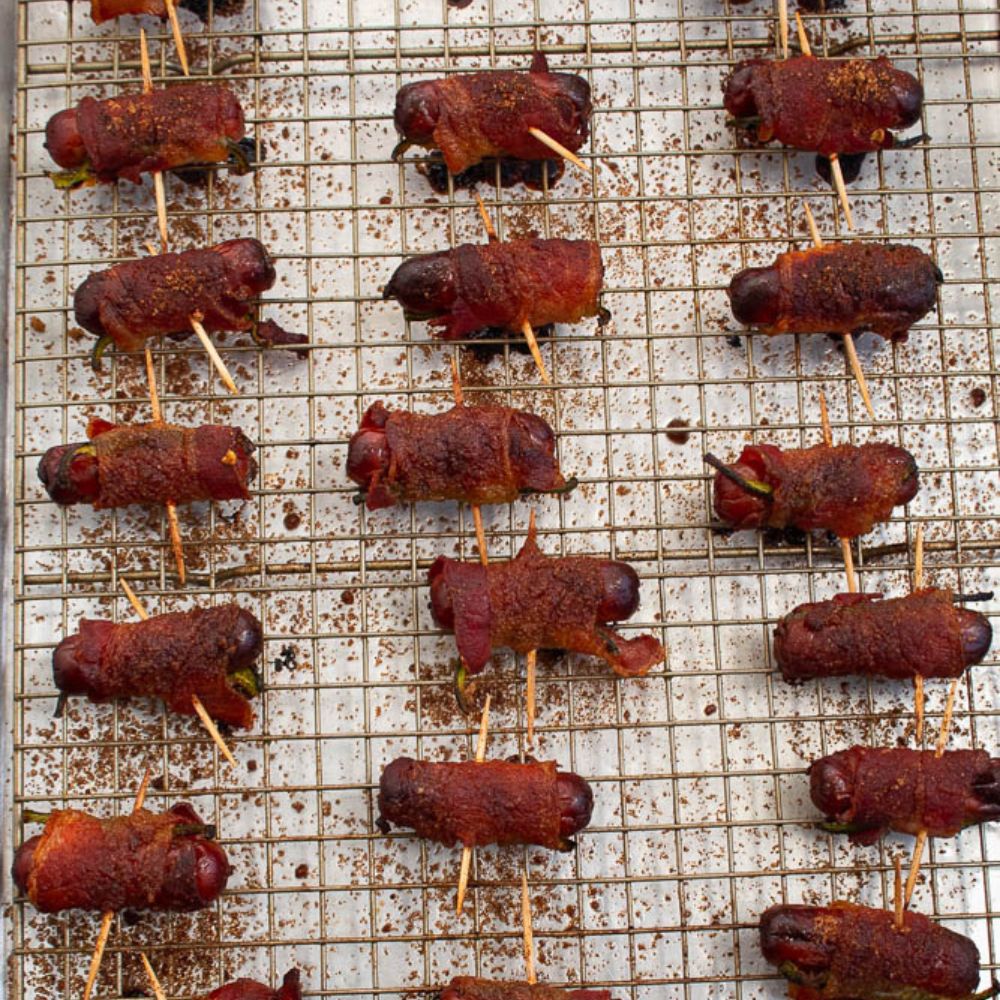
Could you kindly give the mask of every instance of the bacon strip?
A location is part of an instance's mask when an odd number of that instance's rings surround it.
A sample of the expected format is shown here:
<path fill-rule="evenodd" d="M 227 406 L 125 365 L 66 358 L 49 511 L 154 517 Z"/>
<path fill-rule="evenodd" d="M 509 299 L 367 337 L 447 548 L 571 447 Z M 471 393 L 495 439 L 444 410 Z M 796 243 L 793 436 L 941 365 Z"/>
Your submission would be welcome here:
<path fill-rule="evenodd" d="M 753 58 L 739 63 L 724 84 L 724 105 L 741 127 L 741 119 L 760 119 L 747 127 L 754 142 L 765 144 L 775 139 L 787 146 L 828 156 L 889 149 L 897 144 L 890 129 L 905 129 L 919 121 L 923 100 L 923 88 L 911 74 L 897 69 L 884 56 L 873 60 L 856 59 L 844 61 L 803 55 L 786 59 Z"/>
<path fill-rule="evenodd" d="M 301 1000 L 302 992 L 300 982 L 300 972 L 294 969 L 286 973 L 281 987 L 276 990 L 258 982 L 243 978 L 216 989 L 206 996 L 204 1000 Z"/>
<path fill-rule="evenodd" d="M 146 696 L 162 699 L 171 711 L 185 715 L 195 714 L 191 696 L 198 696 L 211 718 L 235 727 L 247 728 L 254 722 L 251 704 L 234 681 L 235 672 L 249 670 L 260 654 L 262 646 L 261 623 L 250 613 L 234 603 L 154 616 L 140 622 L 116 624 L 105 620 L 82 619 L 78 632 L 65 638 L 53 652 L 53 670 L 57 688 L 68 695 L 86 695 L 91 701 L 99 703 L 118 698 Z"/>
<path fill-rule="evenodd" d="M 473 674 L 485 668 L 493 649 L 506 647 L 523 654 L 536 649 L 562 649 L 601 657 L 621 676 L 642 676 L 665 657 L 663 646 L 652 636 L 644 635 L 628 641 L 606 627 L 605 623 L 629 618 L 638 606 L 638 575 L 624 562 L 577 556 L 555 558 L 542 554 L 532 533 L 514 560 L 506 562 L 492 561 L 486 566 L 439 557 L 428 572 L 432 591 L 432 613 L 437 624 L 454 632 L 463 665 Z"/>
<path fill-rule="evenodd" d="M 388 834 L 390 824 L 412 828 L 419 837 L 453 847 L 457 842 L 468 848 L 490 844 L 530 844 L 563 851 L 571 846 L 567 839 L 589 824 L 593 802 L 590 786 L 575 774 L 558 771 L 554 761 L 425 762 L 402 756 L 388 765 L 382 774 L 378 799 L 380 829 Z"/>
<path fill-rule="evenodd" d="M 858 446 L 845 444 L 834 446 L 818 445 L 805 449 L 782 450 L 769 444 L 746 447 L 729 471 L 744 481 L 764 487 L 757 493 L 742 486 L 720 470 L 714 479 L 714 508 L 719 517 L 734 530 L 795 527 L 803 531 L 827 530 L 845 539 L 868 533 L 876 523 L 888 520 L 894 507 L 909 503 L 919 488 L 917 465 L 912 455 L 902 448 L 882 443 L 871 443 Z"/>
<path fill-rule="evenodd" d="M 453 978 L 448 986 L 441 993 L 440 1000 L 611 1000 L 610 990 L 572 989 L 563 989 L 540 984 L 530 984 L 526 982 L 501 982 L 463 976 Z"/>
<path fill-rule="evenodd" d="M 95 25 L 126 15 L 150 15 L 164 20 L 168 17 L 165 0 L 91 0 L 90 14 Z M 245 4 L 245 0 L 214 0 L 213 13 L 216 18 L 233 16 L 241 12 Z M 174 6 L 192 11 L 203 21 L 207 23 L 209 0 L 179 0 Z"/>
<path fill-rule="evenodd" d="M 109 337 L 120 350 L 140 350 L 149 338 L 167 334 L 178 340 L 191 335 L 190 318 L 196 314 L 207 332 L 248 330 L 253 324 L 253 298 L 272 287 L 276 276 L 272 261 L 260 241 L 245 238 L 227 241 L 209 248 L 150 256 L 118 264 L 107 270 L 92 273 L 74 292 L 74 318 L 84 329 L 98 337 Z"/>
<path fill-rule="evenodd" d="M 567 488 L 555 454 L 555 437 L 547 422 L 528 412 L 500 406 L 457 406 L 442 413 L 428 415 L 388 409 L 379 401 L 370 406 L 349 445 L 348 475 L 365 490 L 367 508 L 372 510 L 406 502 L 451 500 L 481 505 L 512 502 L 524 492 L 550 492 Z"/>
<path fill-rule="evenodd" d="M 81 909 L 102 912 L 136 909 L 187 911 L 203 908 L 216 899 L 225 887 L 231 870 L 224 851 L 207 836 L 212 834 L 188 803 L 178 803 L 170 811 L 158 815 L 143 809 L 122 817 L 98 818 L 77 810 L 53 811 L 41 835 L 30 839 L 19 849 L 14 864 L 14 879 L 38 909 L 47 912 Z"/>
<path fill-rule="evenodd" d="M 782 254 L 769 266 L 742 270 L 731 280 L 729 295 L 735 319 L 766 334 L 813 333 L 847 334 L 869 330 L 893 342 L 905 342 L 909 329 L 936 305 L 937 287 L 944 279 L 932 258 L 914 246 L 876 243 L 835 244 Z"/>
<path fill-rule="evenodd" d="M 829 830 L 848 833 L 852 842 L 867 845 L 876 843 L 885 832 L 893 831 L 915 835 L 922 830 L 935 837 L 952 837 L 968 826 L 1000 818 L 1000 759 L 994 759 L 984 750 L 949 750 L 938 756 L 935 751 L 906 748 L 878 748 L 858 746 L 815 760 L 809 768 L 811 797 L 815 805 L 826 815 Z"/>
<path fill-rule="evenodd" d="M 600 298 L 604 274 L 599 245 L 593 241 L 554 239 L 527 239 L 483 244 L 463 244 L 451 250 L 412 258 L 398 268 L 383 291 L 383 298 L 399 300 L 407 319 L 426 319 L 439 337 L 447 340 L 460 339 L 485 329 L 519 334 L 527 321 L 535 329 L 554 323 L 575 323 L 584 318 L 601 314 Z"/>
<path fill-rule="evenodd" d="M 529 73 L 501 70 L 456 74 L 441 79 L 408 84 L 396 95 L 395 125 L 404 146 L 412 144 L 442 150 L 448 170 L 455 175 L 486 159 L 510 157 L 527 161 L 551 159 L 554 152 L 528 133 L 531 126 L 541 130 L 573 152 L 577 152 L 587 140 L 592 109 L 589 84 L 579 75 L 550 72 L 544 54 L 536 53 Z"/>
<path fill-rule="evenodd" d="M 828 906 L 780 905 L 769 908 L 760 918 L 760 937 L 763 954 L 792 983 L 788 992 L 798 1000 L 855 1000 L 862 997 L 877 997 L 881 1000 L 911 1000 L 916 997 L 931 997 L 949 1000 L 970 999 L 978 985 L 980 974 L 978 949 L 970 939 L 955 933 L 912 911 L 904 911 L 902 930 L 896 928 L 893 910 L 875 909 L 838 901 Z"/>
<path fill-rule="evenodd" d="M 882 676 L 895 679 L 956 677 L 985 656 L 993 637 L 989 620 L 977 612 L 954 605 L 952 591 L 928 588 L 897 598 L 882 600 L 880 594 L 840 594 L 829 600 L 800 605 L 778 623 L 774 637 L 774 658 L 785 680 L 794 682 L 812 678 L 854 675 Z"/>
<path fill-rule="evenodd" d="M 210 500 L 249 499 L 248 485 L 258 472 L 253 445 L 238 428 L 218 425 L 184 428 L 164 423 L 117 425 L 93 419 L 88 426 L 89 442 L 58 446 L 47 450 L 39 465 L 39 476 L 51 498 L 61 504 L 90 503 L 97 509 L 117 508 L 134 504 L 185 504 Z"/>

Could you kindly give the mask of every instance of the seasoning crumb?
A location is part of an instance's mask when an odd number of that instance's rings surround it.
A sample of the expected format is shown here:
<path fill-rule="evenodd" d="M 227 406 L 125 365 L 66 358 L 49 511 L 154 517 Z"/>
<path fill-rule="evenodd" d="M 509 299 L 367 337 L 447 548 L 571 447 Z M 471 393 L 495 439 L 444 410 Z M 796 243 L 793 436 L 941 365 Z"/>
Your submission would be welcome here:
<path fill-rule="evenodd" d="M 714 703 L 706 706 L 703 713 L 707 716 L 711 716 L 717 713 L 717 707 Z"/>
<path fill-rule="evenodd" d="M 673 443 L 680 445 L 686 443 L 690 437 L 690 431 L 686 430 L 689 426 L 689 422 L 682 418 L 674 418 L 667 424 L 668 429 L 665 436 Z"/>
<path fill-rule="evenodd" d="M 977 408 L 982 406 L 985 402 L 987 398 L 987 393 L 983 388 L 976 386 L 978 387 L 973 388 L 970 394 L 972 405 Z"/>

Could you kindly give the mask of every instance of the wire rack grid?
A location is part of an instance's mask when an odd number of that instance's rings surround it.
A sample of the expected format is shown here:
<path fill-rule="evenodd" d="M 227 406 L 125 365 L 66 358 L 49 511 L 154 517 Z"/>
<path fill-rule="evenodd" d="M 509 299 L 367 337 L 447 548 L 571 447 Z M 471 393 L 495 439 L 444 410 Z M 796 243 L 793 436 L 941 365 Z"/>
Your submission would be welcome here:
<path fill-rule="evenodd" d="M 924 81 L 926 146 L 869 160 L 851 193 L 860 239 L 902 238 L 932 251 L 946 276 L 938 308 L 903 345 L 858 341 L 881 423 L 870 427 L 836 346 L 822 338 L 736 338 L 723 291 L 733 271 L 807 239 L 800 199 L 808 196 L 826 238 L 845 235 L 808 156 L 737 149 L 722 119 L 720 81 L 736 60 L 773 50 L 771 7 L 696 0 L 586 0 L 570 7 L 545 0 L 476 0 L 463 11 L 423 0 L 253 0 L 239 17 L 202 23 L 182 12 L 195 75 L 226 80 L 243 99 L 262 163 L 250 179 L 213 173 L 201 187 L 166 179 L 174 247 L 255 234 L 275 253 L 280 277 L 267 309 L 313 344 L 305 363 L 228 338 L 221 349 L 242 391 L 225 397 L 196 348 L 168 343 L 154 352 L 165 416 L 174 422 L 235 422 L 259 443 L 260 473 L 252 502 L 181 510 L 191 581 L 177 590 L 163 518 L 148 512 L 54 509 L 34 477 L 38 456 L 53 443 L 80 439 L 88 417 L 149 418 L 142 359 L 118 356 L 97 376 L 72 317 L 72 289 L 91 269 L 138 254 L 157 236 L 151 186 L 54 192 L 42 143 L 47 116 L 85 96 L 138 87 L 138 21 L 93 27 L 82 3 L 18 0 L 17 27 L 14 397 L 15 401 L 13 793 L 16 808 L 79 805 L 104 814 L 127 810 L 145 767 L 153 766 L 152 807 L 187 797 L 217 826 L 236 870 L 223 900 L 197 916 L 117 918 L 98 987 L 102 997 L 145 988 L 137 952 L 147 950 L 169 995 L 190 998 L 240 974 L 272 979 L 298 963 L 310 996 L 402 997 L 429 991 L 461 972 L 521 974 L 518 878 L 523 860 L 530 869 L 540 972 L 546 981 L 608 984 L 619 999 L 779 996 L 784 990 L 755 948 L 755 918 L 772 901 L 845 897 L 880 905 L 891 898 L 893 858 L 911 847 L 902 837 L 859 850 L 815 830 L 803 771 L 812 757 L 855 743 L 913 739 L 911 694 L 881 683 L 839 682 L 789 689 L 771 674 L 768 626 L 794 604 L 843 590 L 838 548 L 822 540 L 715 535 L 702 452 L 732 455 L 749 439 L 796 445 L 819 440 L 817 392 L 826 391 L 837 439 L 892 439 L 918 454 L 924 485 L 905 513 L 866 537 L 856 556 L 864 589 L 908 588 L 914 526 L 926 525 L 928 577 L 970 592 L 998 586 L 997 289 L 998 21 L 987 0 L 891 0 L 807 19 L 816 52 L 887 53 Z M 542 387 L 526 354 L 461 357 L 467 398 L 532 407 L 557 428 L 562 466 L 583 482 L 571 496 L 533 500 L 544 550 L 605 553 L 632 561 L 644 582 L 641 609 L 627 631 L 656 630 L 669 646 L 668 662 L 645 679 L 617 682 L 590 660 L 542 656 L 537 753 L 589 777 L 596 791 L 595 820 L 569 855 L 479 850 L 465 916 L 451 914 L 458 854 L 375 830 L 373 792 L 382 765 L 403 751 L 441 759 L 469 754 L 474 726 L 458 714 L 451 691 L 454 647 L 431 623 L 424 577 L 437 553 L 475 555 L 471 517 L 447 504 L 366 514 L 354 505 L 343 469 L 347 438 L 372 400 L 429 411 L 450 405 L 450 352 L 380 299 L 381 286 L 402 257 L 484 237 L 469 191 L 435 194 L 413 164 L 391 162 L 393 93 L 403 82 L 477 67 L 524 67 L 537 44 L 557 67 L 584 73 L 596 94 L 588 178 L 569 172 L 549 190 L 480 188 L 501 234 L 579 235 L 601 241 L 612 325 L 564 328 L 542 346 L 556 389 Z M 84 616 L 131 617 L 118 577 L 132 581 L 151 612 L 235 598 L 264 622 L 266 687 L 253 731 L 233 738 L 239 768 L 230 771 L 198 727 L 144 704 L 74 705 L 56 721 L 50 650 Z M 914 904 L 976 938 L 987 977 L 997 968 L 995 924 L 999 839 L 987 828 L 933 846 Z M 45 917 L 17 898 L 10 912 L 12 999 L 79 996 L 97 926 L 92 916 Z M 498 656 L 476 692 L 493 694 L 492 755 L 523 752 L 523 664 Z M 954 744 L 998 745 L 994 651 L 959 690 Z M 492 557 L 513 554 L 525 536 L 529 503 L 484 511 Z M 156 79 L 179 75 L 167 31 L 151 32 Z M 939 720 L 945 693 L 929 688 L 929 725 Z M 15 818 L 12 848 L 31 833 Z"/>

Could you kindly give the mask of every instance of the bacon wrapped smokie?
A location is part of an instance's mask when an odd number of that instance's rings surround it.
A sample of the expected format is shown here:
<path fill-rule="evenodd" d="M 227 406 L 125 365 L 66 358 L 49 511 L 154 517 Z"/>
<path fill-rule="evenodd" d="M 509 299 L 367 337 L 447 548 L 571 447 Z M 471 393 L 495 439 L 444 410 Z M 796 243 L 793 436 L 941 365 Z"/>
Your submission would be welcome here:
<path fill-rule="evenodd" d="M 933 259 L 916 247 L 898 244 L 846 243 L 783 253 L 769 266 L 744 269 L 733 277 L 728 292 L 735 319 L 766 334 L 801 333 L 829 333 L 846 334 L 869 330 L 893 342 L 905 342 L 909 329 L 936 305 L 937 287 L 944 279 Z"/>
<path fill-rule="evenodd" d="M 745 447 L 736 464 L 727 467 L 710 454 L 704 459 L 717 470 L 714 482 L 714 508 L 720 519 L 735 530 L 797 528 L 802 531 L 827 530 L 845 539 L 868 533 L 876 523 L 888 520 L 894 507 L 907 504 L 919 489 L 918 468 L 912 455 L 902 448 L 884 443 L 870 443 L 859 446 L 845 444 L 834 446 L 820 444 L 804 449 L 780 449 L 770 443 Z"/>
<path fill-rule="evenodd" d="M 561 474 L 555 452 L 555 438 L 551 427 L 541 418 L 528 412 L 501 406 L 456 406 L 442 413 L 427 415 L 388 409 L 379 401 L 367 409 L 359 429 L 350 440 L 347 467 L 348 476 L 361 487 L 368 509 L 372 510 L 406 502 L 453 500 L 479 505 L 511 502 L 524 493 L 563 492 L 573 488 L 575 481 L 567 483 Z"/>
<path fill-rule="evenodd" d="M 115 623 L 104 620 L 82 619 L 78 632 L 63 639 L 53 652 L 53 673 L 56 686 L 64 695 L 84 695 L 96 703 L 124 697 L 149 696 L 161 699 L 172 712 L 195 715 L 191 696 L 198 696 L 211 718 L 235 727 L 246 728 L 252 724 L 253 712 L 247 697 L 259 693 L 259 683 L 252 667 L 262 651 L 262 629 L 254 614 L 232 603 L 154 616 L 134 623 Z"/>
<path fill-rule="evenodd" d="M 494 844 L 527 844 L 567 851 L 572 845 L 571 838 L 590 823 L 594 797 L 588 783 L 574 773 L 559 771 L 555 762 L 486 761 L 428 762 L 401 756 L 383 770 L 378 796 L 379 828 L 387 834 L 391 824 L 412 828 L 418 836 L 451 847 L 460 842 L 466 848 Z"/>
<path fill-rule="evenodd" d="M 540 984 L 530 984 L 526 982 L 500 982 L 463 976 L 453 978 L 448 986 L 440 993 L 440 1000 L 611 1000 L 610 990 L 581 988 L 563 989 Z"/>
<path fill-rule="evenodd" d="M 204 1000 L 301 1000 L 302 994 L 299 971 L 293 969 L 286 973 L 283 979 L 282 986 L 275 990 L 270 987 L 250 979 L 242 978 L 217 989 L 206 996 Z"/>
<path fill-rule="evenodd" d="M 90 13 L 95 25 L 126 15 L 139 15 L 144 14 L 166 20 L 168 16 L 165 0 L 91 0 Z M 245 0 L 215 0 L 212 9 L 215 18 L 233 16 L 241 12 L 245 4 Z M 207 23 L 209 14 L 209 0 L 176 0 L 175 7 L 191 11 Z"/>
<path fill-rule="evenodd" d="M 454 632 L 462 665 L 472 674 L 483 670 L 494 649 L 506 647 L 523 654 L 536 649 L 561 649 L 598 656 L 622 676 L 642 676 L 665 657 L 663 646 L 652 636 L 644 635 L 628 641 L 608 628 L 605 623 L 628 619 L 639 605 L 639 579 L 634 569 L 624 562 L 582 556 L 548 557 L 539 550 L 533 531 L 513 561 L 492 561 L 486 566 L 439 556 L 429 570 L 433 619 L 440 627 Z"/>
<path fill-rule="evenodd" d="M 989 620 L 980 613 L 955 605 L 955 595 L 949 590 L 926 588 L 902 597 L 883 600 L 880 594 L 840 594 L 829 600 L 798 606 L 778 623 L 774 637 L 774 658 L 785 680 L 793 682 L 814 678 L 853 675 L 881 676 L 896 679 L 956 677 L 985 657 L 993 637 Z"/>
<path fill-rule="evenodd" d="M 745 128 L 754 143 L 765 144 L 775 139 L 784 145 L 824 155 L 862 153 L 906 145 L 896 139 L 890 129 L 906 129 L 919 120 L 923 101 L 923 88 L 913 75 L 897 69 L 884 57 L 843 61 L 803 55 L 786 59 L 752 58 L 739 63 L 724 84 L 724 105 L 738 128 Z"/>
<path fill-rule="evenodd" d="M 15 883 L 43 913 L 80 909 L 102 912 L 135 909 L 186 911 L 201 909 L 215 900 L 225 888 L 231 869 L 224 851 L 214 840 L 214 828 L 206 826 L 188 803 L 179 803 L 161 815 L 142 809 L 125 816 L 101 819 L 78 810 L 58 810 L 46 816 L 25 811 L 25 819 L 45 821 L 45 832 L 26 841 L 15 854 L 12 872 Z"/>
<path fill-rule="evenodd" d="M 575 323 L 586 317 L 599 316 L 605 322 L 608 316 L 599 303 L 603 284 L 603 265 L 598 244 L 592 241 L 556 239 L 527 239 L 481 244 L 463 244 L 451 250 L 414 257 L 399 266 L 384 289 L 383 298 L 398 300 L 408 320 L 426 320 L 444 340 L 461 339 L 484 329 L 520 334 L 526 321 L 535 329 L 554 323 Z"/>
<path fill-rule="evenodd" d="M 256 477 L 257 467 L 253 445 L 238 428 L 221 425 L 205 425 L 195 428 L 184 428 L 162 422 L 118 426 L 96 418 L 89 422 L 87 432 L 90 441 L 51 447 L 40 460 L 38 475 L 51 499 L 62 505 L 89 503 L 97 509 L 117 508 L 134 504 L 185 504 L 210 500 L 249 499 L 248 484 Z"/>
<path fill-rule="evenodd" d="M 979 951 L 971 940 L 939 925 L 920 914 L 905 910 L 902 929 L 897 929 L 893 910 L 876 909 L 838 901 L 828 906 L 777 905 L 764 912 L 759 923 L 762 953 L 790 983 L 789 993 L 798 1000 L 853 1000 L 876 997 L 880 1000 L 950 1000 L 971 999 L 980 979 Z"/>
<path fill-rule="evenodd" d="M 852 842 L 870 846 L 889 830 L 914 835 L 923 830 L 933 837 L 951 837 L 970 825 L 1000 819 L 1000 759 L 993 759 L 985 750 L 948 750 L 938 757 L 935 751 L 906 748 L 876 748 L 859 745 L 814 761 L 809 769 L 811 800 L 826 817 L 824 828 L 831 832 L 848 833 Z"/>
<path fill-rule="evenodd" d="M 575 154 L 587 140 L 592 107 L 589 83 L 578 75 L 550 72 L 544 55 L 536 52 L 529 73 L 503 70 L 455 74 L 441 79 L 411 83 L 401 88 L 397 95 L 394 119 L 401 140 L 392 154 L 395 159 L 413 145 L 442 151 L 448 169 L 455 175 L 486 159 L 511 158 L 528 161 L 552 159 L 553 151 L 530 134 L 529 128 L 537 128 Z"/>
<path fill-rule="evenodd" d="M 191 166 L 225 162 L 233 155 L 241 172 L 250 169 L 245 150 L 239 144 L 245 135 L 244 112 L 234 92 L 219 84 L 184 84 L 144 93 L 134 93 L 103 100 L 85 96 L 77 106 L 57 113 L 47 123 L 45 147 L 63 172 L 52 176 L 58 187 L 71 188 L 94 182 L 111 183 L 121 178 L 141 184 L 142 174 Z"/>

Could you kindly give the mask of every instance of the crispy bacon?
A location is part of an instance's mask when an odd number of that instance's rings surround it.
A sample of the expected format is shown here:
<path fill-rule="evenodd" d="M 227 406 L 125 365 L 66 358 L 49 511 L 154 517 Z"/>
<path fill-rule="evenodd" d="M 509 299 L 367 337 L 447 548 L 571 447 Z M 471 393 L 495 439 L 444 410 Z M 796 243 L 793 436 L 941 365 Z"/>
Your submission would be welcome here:
<path fill-rule="evenodd" d="M 14 858 L 13 877 L 20 890 L 43 912 L 83 909 L 101 912 L 135 909 L 186 911 L 201 909 L 216 899 L 225 887 L 231 869 L 224 851 L 212 840 L 215 830 L 205 825 L 188 803 L 178 803 L 167 812 L 159 815 L 143 809 L 128 815 L 102 819 L 78 810 L 56 810 L 48 817 L 43 833 L 23 843 Z"/>
<path fill-rule="evenodd" d="M 885 832 L 892 831 L 915 835 L 922 830 L 935 837 L 952 837 L 966 827 L 1000 818 L 1000 758 L 994 759 L 984 750 L 947 750 L 939 757 L 935 751 L 906 748 L 878 748 L 858 746 L 815 760 L 809 768 L 811 800 L 826 817 L 825 829 L 849 834 L 852 842 L 867 845 L 876 843 Z"/>
<path fill-rule="evenodd" d="M 705 457 L 717 470 L 714 482 L 714 507 L 719 518 L 735 530 L 797 528 L 803 531 L 826 530 L 846 539 L 867 533 L 877 523 L 888 520 L 894 507 L 908 503 L 920 488 L 915 458 L 903 448 L 878 442 L 857 446 L 847 444 L 783 450 L 769 444 L 746 447 L 735 465 L 726 467 L 711 456 Z"/>
<path fill-rule="evenodd" d="M 140 350 L 151 336 L 169 335 L 178 340 L 191 335 L 190 317 L 197 316 L 207 332 L 248 330 L 253 326 L 253 299 L 273 286 L 277 274 L 264 246 L 258 240 L 245 238 L 226 241 L 213 247 L 145 257 L 115 265 L 109 269 L 92 273 L 74 292 L 74 315 L 79 325 L 105 342 L 109 338 L 120 350 Z"/>
<path fill-rule="evenodd" d="M 51 447 L 40 460 L 38 475 L 52 500 L 63 505 L 90 503 L 98 510 L 138 504 L 185 504 L 210 500 L 249 499 L 248 485 L 257 473 L 254 446 L 238 428 L 220 425 L 184 428 L 162 422 L 131 425 L 116 425 L 94 418 L 87 426 L 88 442 Z"/>
<path fill-rule="evenodd" d="M 440 1000 L 611 1000 L 610 990 L 574 989 L 563 989 L 540 984 L 530 984 L 526 982 L 499 982 L 465 976 L 453 978 L 448 986 L 441 992 Z"/>
<path fill-rule="evenodd" d="M 828 156 L 875 151 L 901 145 L 889 130 L 908 128 L 920 119 L 924 89 L 912 75 L 897 69 L 884 56 L 873 60 L 856 59 L 845 61 L 803 55 L 786 59 L 752 58 L 739 63 L 724 84 L 724 105 L 739 127 L 746 128 L 753 142 L 765 144 L 775 139 L 787 146 Z"/>
<path fill-rule="evenodd" d="M 734 316 L 740 322 L 767 334 L 802 333 L 829 333 L 846 334 L 869 330 L 893 342 L 905 342 L 910 328 L 936 305 L 937 286 L 944 278 L 932 259 L 916 247 L 898 244 L 850 243 L 838 244 L 780 254 L 772 265 L 745 269 L 733 276 L 728 292 Z"/>
<path fill-rule="evenodd" d="M 529 73 L 504 70 L 456 74 L 440 79 L 407 84 L 397 94 L 394 121 L 401 140 L 394 153 L 396 157 L 411 145 L 441 150 L 450 173 L 457 174 L 487 159 L 551 160 L 553 151 L 530 134 L 529 127 L 540 129 L 572 152 L 577 152 L 587 140 L 592 109 L 589 83 L 578 75 L 550 72 L 544 54 L 536 53 Z"/>
<path fill-rule="evenodd" d="M 98 703 L 117 698 L 148 696 L 161 699 L 172 712 L 195 715 L 191 697 L 197 695 L 212 718 L 235 727 L 249 728 L 254 716 L 246 694 L 257 694 L 258 686 L 252 667 L 262 651 L 262 627 L 254 615 L 233 603 L 153 616 L 141 622 L 116 624 L 105 620 L 82 619 L 78 632 L 63 639 L 53 653 L 53 671 L 56 687 L 66 695 L 84 695 Z"/>
<path fill-rule="evenodd" d="M 795 682 L 811 678 L 853 675 L 883 676 L 895 679 L 956 677 L 985 656 L 991 644 L 992 630 L 988 619 L 978 612 L 955 606 L 952 591 L 927 587 L 903 597 L 883 600 L 881 594 L 840 594 L 829 600 L 798 606 L 777 624 L 774 637 L 774 658 L 785 680 Z"/>
<path fill-rule="evenodd" d="M 146 14 L 166 20 L 168 16 L 165 0 L 91 0 L 90 12 L 95 25 L 125 15 L 137 15 Z M 213 13 L 216 18 L 233 16 L 241 12 L 245 4 L 245 0 L 214 0 Z M 208 22 L 209 14 L 209 0 L 177 0 L 174 6 L 194 12 L 202 21 Z"/>
<path fill-rule="evenodd" d="M 790 981 L 789 994 L 799 1000 L 853 1000 L 876 997 L 880 1000 L 954 1000 L 972 997 L 980 978 L 979 952 L 972 940 L 947 929 L 912 911 L 904 911 L 903 927 L 897 930 L 893 910 L 875 909 L 838 901 L 828 906 L 776 905 L 765 911 L 760 920 L 760 938 L 763 955 Z"/>
<path fill-rule="evenodd" d="M 572 847 L 569 839 L 589 824 L 594 799 L 589 784 L 573 772 L 560 772 L 552 761 L 425 762 L 402 756 L 388 765 L 382 773 L 378 798 L 379 828 L 387 834 L 391 824 L 413 828 L 418 836 L 451 847 L 458 843 L 470 847 L 492 844 L 530 844 L 563 851 Z"/>
<path fill-rule="evenodd" d="M 533 531 L 513 561 L 492 561 L 486 566 L 439 557 L 429 571 L 433 617 L 438 626 L 455 632 L 457 647 L 464 667 L 473 674 L 483 670 L 494 648 L 508 647 L 521 654 L 537 649 L 562 649 L 601 657 L 622 676 L 643 676 L 666 655 L 660 642 L 648 634 L 628 641 L 605 626 L 607 622 L 624 620 L 634 614 L 639 602 L 639 577 L 625 562 L 579 556 L 549 557 L 540 552 Z"/>
<path fill-rule="evenodd" d="M 153 91 L 129 94 L 103 100 L 85 96 L 76 107 L 55 114 L 47 123 L 45 145 L 54 161 L 68 173 L 53 176 L 58 186 L 71 187 L 94 182 L 110 183 L 122 178 L 140 184 L 144 173 L 227 161 L 245 135 L 244 112 L 234 92 L 219 84 L 184 84 Z"/>
<path fill-rule="evenodd" d="M 205 997 L 205 1000 L 301 1000 L 302 992 L 300 982 L 300 972 L 294 969 L 284 975 L 282 986 L 275 990 L 261 983 L 244 978 L 235 981 L 213 991 Z"/>
<path fill-rule="evenodd" d="M 379 401 L 366 410 L 359 429 L 350 440 L 347 473 L 363 490 L 368 509 L 372 510 L 406 502 L 453 500 L 479 505 L 511 502 L 524 493 L 559 492 L 569 488 L 559 469 L 553 431 L 543 419 L 528 412 L 501 406 L 456 406 L 442 413 L 428 415 L 389 410 Z"/>
<path fill-rule="evenodd" d="M 462 244 L 454 249 L 412 258 L 399 266 L 384 289 L 383 298 L 399 300 L 407 320 L 427 320 L 436 334 L 447 340 L 464 338 L 479 331 L 495 329 L 503 333 L 520 333 L 526 321 L 535 329 L 553 323 L 575 323 L 584 318 L 597 315 L 606 316 L 599 304 L 604 274 L 599 245 L 592 241 L 555 239 L 528 239 L 482 244 Z"/>

